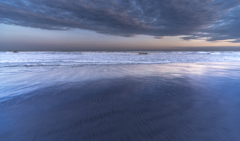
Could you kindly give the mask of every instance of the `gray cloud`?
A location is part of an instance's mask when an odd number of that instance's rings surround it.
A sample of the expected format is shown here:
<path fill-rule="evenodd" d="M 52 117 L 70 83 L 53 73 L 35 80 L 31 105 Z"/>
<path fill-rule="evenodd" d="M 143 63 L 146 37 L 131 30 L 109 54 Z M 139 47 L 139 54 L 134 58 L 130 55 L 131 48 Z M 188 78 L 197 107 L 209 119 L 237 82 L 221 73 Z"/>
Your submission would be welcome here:
<path fill-rule="evenodd" d="M 235 7 L 233 7 L 229 10 L 213 23 L 208 27 L 205 28 L 201 30 L 203 32 L 199 33 L 196 33 L 192 35 L 184 37 L 182 38 L 186 40 L 189 39 L 200 39 L 204 38 L 208 41 L 228 40 L 232 40 L 228 42 L 236 43 L 240 43 L 240 5 L 235 5 Z"/>
<path fill-rule="evenodd" d="M 91 30 L 100 33 L 120 36 L 149 35 L 157 37 L 168 36 L 175 36 L 184 35 L 183 39 L 185 40 L 206 38 L 209 41 L 233 39 L 232 43 L 240 41 L 240 32 L 238 32 L 240 23 L 240 0 L 168 0 L 87 0 L 20 0 L 0 0 L 0 23 L 17 25 L 52 30 L 66 30 L 74 28 Z"/>

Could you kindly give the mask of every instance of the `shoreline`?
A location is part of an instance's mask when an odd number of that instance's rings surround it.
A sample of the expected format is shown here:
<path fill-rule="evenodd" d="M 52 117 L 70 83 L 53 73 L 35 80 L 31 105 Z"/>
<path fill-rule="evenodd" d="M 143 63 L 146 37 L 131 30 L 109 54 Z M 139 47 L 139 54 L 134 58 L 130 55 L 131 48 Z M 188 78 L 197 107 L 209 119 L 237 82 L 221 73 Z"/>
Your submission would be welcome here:
<path fill-rule="evenodd" d="M 238 99 L 240 91 L 240 80 L 236 78 L 240 75 L 240 63 L 228 63 L 205 63 L 201 64 L 191 63 L 164 64 L 146 65 L 125 65 L 93 66 L 74 68 L 58 69 L 46 72 L 39 72 L 21 73 L 7 76 L 3 79 L 5 91 L 15 90 L 22 91 L 23 95 L 15 96 L 0 106 L 0 124 L 3 128 L 0 129 L 0 138 L 4 140 L 17 140 L 21 141 L 30 140 L 84 140 L 88 141 L 97 140 L 166 140 L 177 141 L 192 140 L 192 141 L 209 139 L 221 141 L 230 140 L 239 140 L 240 124 L 237 122 L 240 117 L 240 113 L 236 105 L 240 105 L 240 99 Z"/>

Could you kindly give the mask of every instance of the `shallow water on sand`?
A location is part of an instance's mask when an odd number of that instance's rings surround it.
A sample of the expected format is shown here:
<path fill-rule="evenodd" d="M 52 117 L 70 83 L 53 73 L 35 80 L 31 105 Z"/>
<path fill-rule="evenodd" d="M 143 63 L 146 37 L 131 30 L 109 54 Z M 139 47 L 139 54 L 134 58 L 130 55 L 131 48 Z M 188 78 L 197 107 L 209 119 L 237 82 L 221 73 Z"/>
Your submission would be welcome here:
<path fill-rule="evenodd" d="M 195 63 L 132 65 L 99 65 L 69 68 L 65 67 L 60 67 L 57 69 L 41 72 L 29 72 L 9 74 L 0 74 L 1 81 L 0 92 L 0 139 L 4 141 L 18 140 L 20 141 L 37 140 L 63 140 L 104 141 L 109 140 L 120 141 L 125 140 L 184 141 L 188 140 L 193 141 L 204 141 L 208 140 L 215 141 L 240 141 L 240 121 L 240 86 L 240 63 L 225 63 Z"/>

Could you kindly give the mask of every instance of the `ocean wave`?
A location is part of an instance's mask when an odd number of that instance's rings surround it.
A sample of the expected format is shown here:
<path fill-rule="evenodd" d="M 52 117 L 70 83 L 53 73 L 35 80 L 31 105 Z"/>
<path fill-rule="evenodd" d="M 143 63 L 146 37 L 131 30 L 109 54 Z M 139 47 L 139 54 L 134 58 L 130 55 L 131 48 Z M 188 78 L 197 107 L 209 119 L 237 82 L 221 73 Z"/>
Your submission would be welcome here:
<path fill-rule="evenodd" d="M 195 52 L 191 51 L 183 52 L 179 51 L 179 52 L 174 51 L 162 52 L 158 52 L 144 51 L 144 55 L 139 54 L 139 52 L 108 52 L 103 52 L 20 52 L 16 53 L 10 52 L 0 52 L 0 69 L 3 68 L 15 68 L 31 68 L 42 67 L 42 68 L 46 67 L 71 66 L 71 67 L 87 65 L 95 65 L 118 64 L 153 64 L 172 63 L 205 62 L 240 62 L 240 52 L 228 52 L 230 51 L 223 52 L 219 52 L 201 51 Z"/>

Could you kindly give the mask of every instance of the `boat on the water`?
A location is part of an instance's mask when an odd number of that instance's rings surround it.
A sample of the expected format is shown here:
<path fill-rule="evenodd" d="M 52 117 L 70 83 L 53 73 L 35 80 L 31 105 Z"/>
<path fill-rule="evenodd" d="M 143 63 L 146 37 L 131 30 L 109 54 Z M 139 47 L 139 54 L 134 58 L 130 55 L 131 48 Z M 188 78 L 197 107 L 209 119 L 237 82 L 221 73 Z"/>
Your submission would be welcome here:
<path fill-rule="evenodd" d="M 147 55 L 149 53 L 145 52 L 139 52 L 139 55 Z"/>

